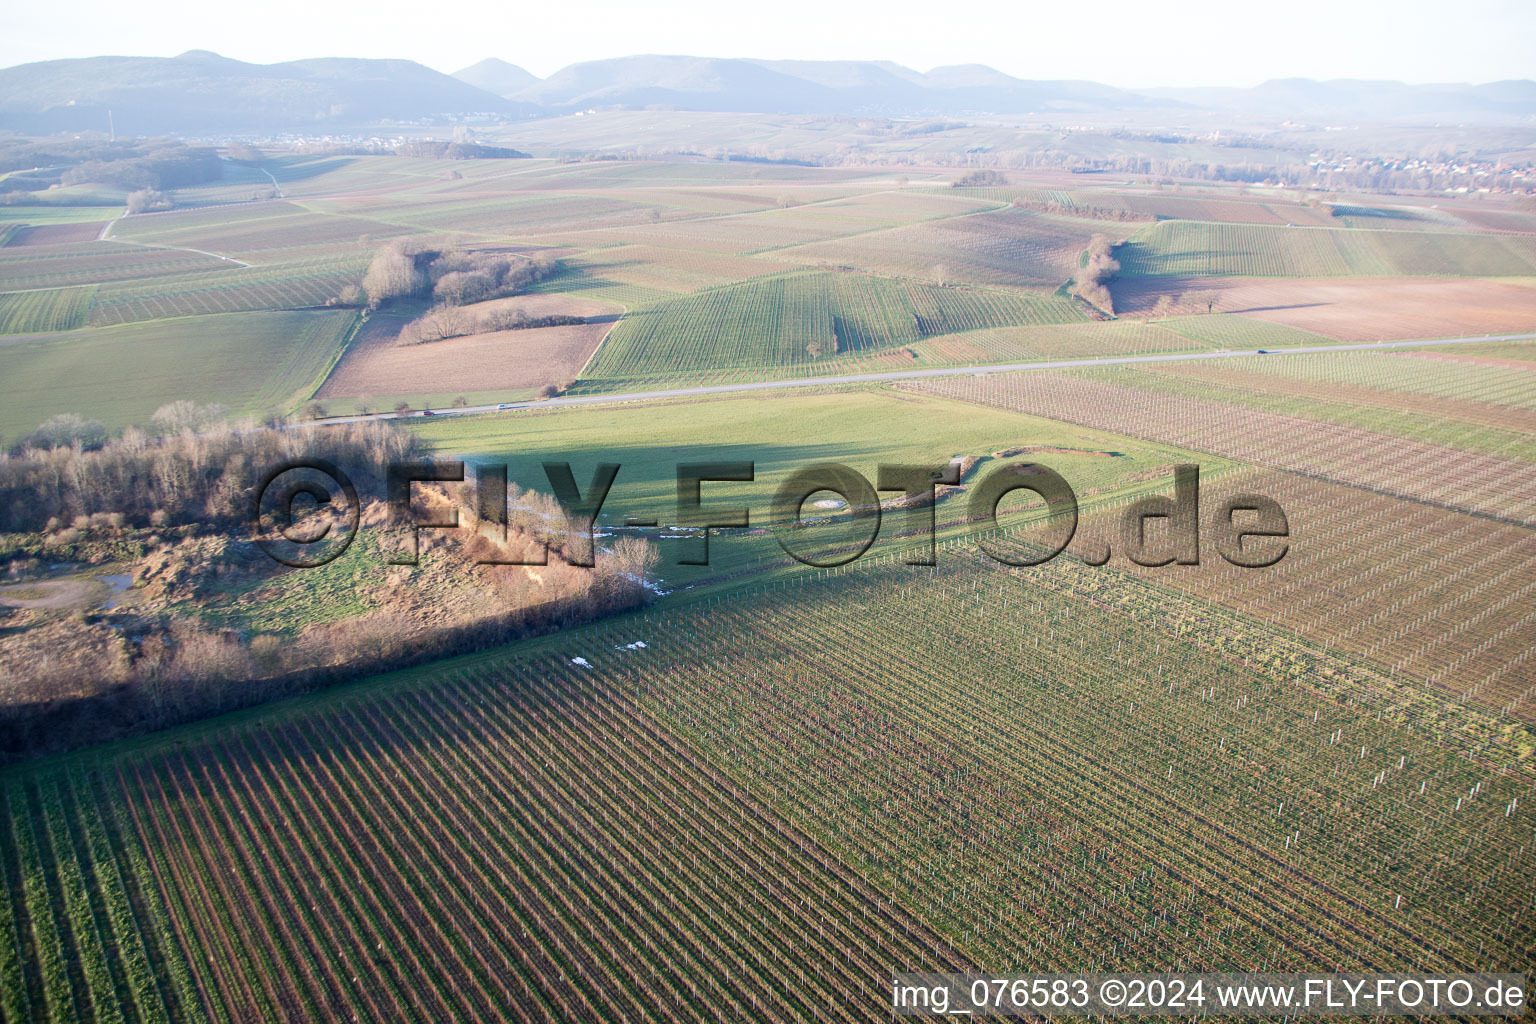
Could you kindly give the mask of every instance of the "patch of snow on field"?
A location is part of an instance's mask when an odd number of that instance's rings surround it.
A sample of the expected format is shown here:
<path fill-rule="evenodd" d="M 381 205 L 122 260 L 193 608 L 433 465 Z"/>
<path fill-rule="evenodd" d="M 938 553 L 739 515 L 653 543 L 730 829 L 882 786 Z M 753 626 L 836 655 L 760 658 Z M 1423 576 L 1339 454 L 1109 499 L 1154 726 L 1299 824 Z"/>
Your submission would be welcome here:
<path fill-rule="evenodd" d="M 571 663 L 580 667 L 589 668 L 591 667 L 590 663 L 583 657 L 578 656 L 570 659 Z"/>

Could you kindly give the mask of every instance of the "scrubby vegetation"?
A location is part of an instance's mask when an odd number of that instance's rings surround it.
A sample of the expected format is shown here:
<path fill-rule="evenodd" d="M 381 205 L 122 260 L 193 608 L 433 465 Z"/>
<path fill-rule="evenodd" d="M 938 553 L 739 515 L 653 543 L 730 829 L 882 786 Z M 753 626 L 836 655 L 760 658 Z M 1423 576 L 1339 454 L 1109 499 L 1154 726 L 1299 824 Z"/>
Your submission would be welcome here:
<path fill-rule="evenodd" d="M 183 401 L 157 413 L 158 438 L 134 429 L 109 442 L 97 423 L 61 416 L 37 430 L 16 454 L 0 458 L 0 563 L 11 581 L 36 581 L 45 595 L 58 586 L 50 567 L 62 563 L 100 565 L 132 577 L 132 601 L 105 619 L 65 605 L 15 611 L 0 659 L 0 756 L 19 756 L 157 728 L 374 672 L 501 644 L 535 632 L 571 625 L 643 603 L 657 555 L 649 544 L 631 537 L 614 542 L 589 569 L 566 561 L 568 529 L 561 506 L 547 495 L 510 489 L 506 525 L 479 520 L 474 492 L 466 485 L 417 486 L 418 519 L 441 519 L 456 507 L 462 528 L 456 536 L 424 533 L 418 567 L 388 565 L 399 544 L 383 502 L 385 465 L 425 456 L 416 435 L 383 423 L 277 429 L 222 422 L 218 411 Z M 257 549 L 249 522 L 257 483 L 269 469 L 300 458 L 322 458 L 343 468 L 361 493 L 360 530 L 344 559 L 313 570 L 286 570 Z M 314 589 L 339 595 L 314 606 L 298 603 L 290 574 L 309 571 Z M 549 552 L 535 572 L 509 562 L 534 561 L 541 546 Z"/>
<path fill-rule="evenodd" d="M 997 170 L 983 169 L 971 172 L 955 180 L 952 184 L 952 188 L 973 188 L 1002 186 L 1008 183 L 1007 176 Z"/>
<path fill-rule="evenodd" d="M 529 159 L 530 154 L 511 148 L 464 142 L 451 142 L 444 140 L 427 139 L 423 140 L 412 140 L 401 144 L 393 150 L 397 155 L 410 158 L 462 160 L 479 159 Z"/>

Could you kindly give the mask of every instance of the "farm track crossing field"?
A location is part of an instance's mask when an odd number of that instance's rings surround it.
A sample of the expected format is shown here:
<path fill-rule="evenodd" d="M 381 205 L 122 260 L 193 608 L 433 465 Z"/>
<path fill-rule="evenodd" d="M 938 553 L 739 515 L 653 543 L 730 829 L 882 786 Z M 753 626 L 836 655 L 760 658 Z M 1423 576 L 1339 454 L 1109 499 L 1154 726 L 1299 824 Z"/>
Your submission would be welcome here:
<path fill-rule="evenodd" d="M 791 368 L 797 373 L 831 362 L 835 356 L 868 353 L 914 343 L 926 337 L 1004 325 L 1076 320 L 1079 316 L 1067 300 L 1044 294 L 945 288 L 855 274 L 792 274 L 710 290 L 630 312 L 613 332 L 585 375 L 588 379 L 666 377 L 706 368 Z"/>
<path fill-rule="evenodd" d="M 351 312 L 266 312 L 201 317 L 73 331 L 62 335 L 31 336 L 0 344 L 0 433 L 13 438 L 24 434 L 52 415 L 71 412 L 99 420 L 111 428 L 147 423 L 157 407 L 179 399 L 226 405 L 234 416 L 285 412 L 309 395 L 338 354 L 357 316 Z"/>
<path fill-rule="evenodd" d="M 334 249 L 349 248 L 361 252 L 365 258 L 386 239 L 415 233 L 417 229 L 356 217 L 315 213 L 289 203 L 263 203 L 214 211 L 173 212 L 126 218 L 117 223 L 112 237 L 161 245 L 198 249 L 250 259 L 270 259 L 274 250 Z"/>
<path fill-rule="evenodd" d="M 228 269 L 236 265 L 212 256 L 171 249 L 150 248 L 108 241 L 0 249 L 0 291 L 15 291 L 155 277 L 194 271 Z"/>
<path fill-rule="evenodd" d="M 102 286 L 91 313 L 92 326 L 104 326 L 141 321 L 219 313 L 304 309 L 323 306 L 349 284 L 356 284 L 366 267 L 367 253 L 353 255 L 307 259 L 268 267 L 234 268 L 213 273 L 189 274 L 153 280 L 121 282 Z"/>
<path fill-rule="evenodd" d="M 1536 274 L 1536 239 L 1521 236 L 1472 233 L 1356 230 L 1221 224 L 1169 220 L 1140 230 L 1116 252 L 1125 276 L 1292 277 L 1343 276 L 1516 276 Z"/>
<path fill-rule="evenodd" d="M 0 334 L 18 334 L 69 331 L 84 325 L 90 312 L 96 288 L 91 286 L 11 293 L 0 293 Z"/>
<path fill-rule="evenodd" d="M 0 978 L 7 1015 L 176 1021 L 414 1019 L 445 1021 L 606 1019 L 714 1020 L 717 1009 L 734 1020 L 869 1019 L 880 1011 L 892 971 L 961 969 L 965 963 L 944 943 L 638 708 L 632 696 L 593 680 L 560 675 L 561 658 L 513 666 L 462 670 L 444 685 L 222 731 L 204 741 L 6 783 L 1 823 L 11 855 Z M 38 954 L 18 963 L 22 942 Z"/>

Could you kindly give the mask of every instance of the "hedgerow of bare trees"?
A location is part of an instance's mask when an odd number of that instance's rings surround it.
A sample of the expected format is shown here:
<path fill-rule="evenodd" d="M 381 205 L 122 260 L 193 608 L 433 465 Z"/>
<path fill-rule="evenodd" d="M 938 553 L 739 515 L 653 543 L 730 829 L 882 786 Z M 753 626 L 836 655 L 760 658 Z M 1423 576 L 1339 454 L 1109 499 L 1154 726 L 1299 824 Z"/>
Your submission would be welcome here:
<path fill-rule="evenodd" d="M 23 441 L 17 454 L 0 454 L 0 533 L 43 531 L 51 519 L 68 523 L 81 516 L 118 513 L 133 527 L 185 523 L 222 526 L 247 517 L 249 494 L 262 473 L 289 460 L 311 457 L 325 458 L 357 477 L 358 488 L 383 495 L 383 472 L 389 462 L 419 457 L 423 449 L 414 434 L 379 423 L 360 423 L 337 427 L 297 427 L 285 430 L 263 429 L 254 423 L 228 424 L 215 409 L 188 403 L 171 403 L 157 411 L 153 420 L 162 433 L 158 438 L 130 426 L 118 439 L 107 441 L 99 425 L 76 416 L 56 416 Z"/>
<path fill-rule="evenodd" d="M 454 249 L 412 249 L 405 241 L 393 240 L 375 253 L 361 283 L 361 296 L 349 287 L 337 299 L 348 306 L 362 299 L 374 310 L 398 299 L 430 297 L 440 306 L 461 306 L 520 293 L 533 284 L 548 278 L 559 271 L 559 262 L 546 254 L 527 257 L 515 254 Z"/>
<path fill-rule="evenodd" d="M 568 314 L 548 314 L 540 316 L 531 316 L 523 310 L 502 308 L 481 311 L 470 308 L 441 304 L 405 326 L 397 336 L 397 344 L 410 345 L 426 343 L 474 334 L 544 327 L 574 325 L 585 323 L 585 318 Z"/>
<path fill-rule="evenodd" d="M 1120 270 L 1120 263 L 1113 257 L 1114 243 L 1109 236 L 1095 233 L 1090 240 L 1086 253 L 1086 261 L 1076 275 L 1072 290 L 1074 294 L 1106 313 L 1113 314 L 1113 298 L 1107 283 Z"/>

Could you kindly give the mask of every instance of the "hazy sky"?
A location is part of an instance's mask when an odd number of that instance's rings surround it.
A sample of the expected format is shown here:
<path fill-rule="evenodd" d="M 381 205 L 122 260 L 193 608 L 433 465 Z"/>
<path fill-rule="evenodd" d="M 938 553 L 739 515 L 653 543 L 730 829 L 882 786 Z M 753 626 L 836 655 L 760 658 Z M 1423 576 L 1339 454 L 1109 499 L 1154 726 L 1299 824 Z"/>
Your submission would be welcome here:
<path fill-rule="evenodd" d="M 271 0 L 241 5 L 185 0 L 74 0 L 64 18 L 50 4 L 13 3 L 0 38 L 0 66 L 53 58 L 113 54 L 169 56 L 195 47 L 261 63 L 315 56 L 407 57 L 448 72 L 494 55 L 544 76 L 572 62 L 638 53 L 817 59 L 889 59 L 923 70 L 946 64 L 979 62 L 1023 78 L 1082 78 L 1125 87 L 1176 85 L 1251 85 L 1275 77 L 1398 79 L 1413 82 L 1478 82 L 1536 76 L 1536 1 L 1488 0 L 1463 6 L 1440 0 L 1280 0 L 1097 0 L 1079 3 L 957 2 L 898 0 L 853 4 L 832 0 L 783 0 L 747 4 L 709 0 L 655 3 L 644 0 L 468 0 L 431 4 L 393 0 Z"/>

